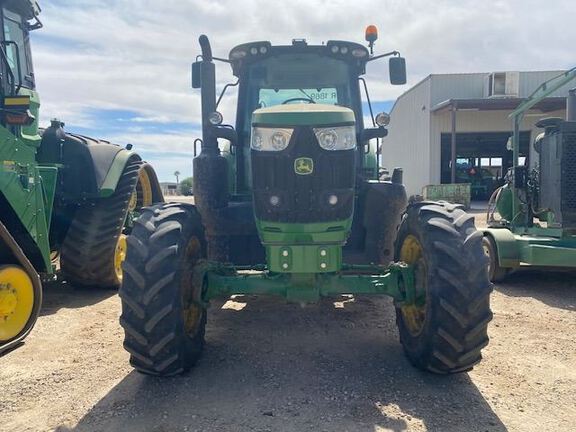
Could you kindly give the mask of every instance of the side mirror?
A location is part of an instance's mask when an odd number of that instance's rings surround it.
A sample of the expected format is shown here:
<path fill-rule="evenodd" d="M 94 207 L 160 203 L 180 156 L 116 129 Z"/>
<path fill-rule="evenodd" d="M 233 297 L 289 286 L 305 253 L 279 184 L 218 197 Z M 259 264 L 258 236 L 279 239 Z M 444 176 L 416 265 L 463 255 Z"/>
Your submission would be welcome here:
<path fill-rule="evenodd" d="M 194 62 L 192 65 L 192 88 L 201 88 L 201 62 L 197 61 L 199 62 Z"/>
<path fill-rule="evenodd" d="M 383 127 L 379 127 L 375 128 L 367 128 L 363 130 L 361 136 L 361 140 L 362 142 L 366 142 L 372 139 L 379 138 L 383 138 L 387 136 L 388 132 L 388 130 Z"/>
<path fill-rule="evenodd" d="M 401 57 L 391 57 L 389 60 L 389 71 L 390 81 L 392 85 L 402 85 L 407 83 L 406 75 L 406 63 L 405 58 Z"/>

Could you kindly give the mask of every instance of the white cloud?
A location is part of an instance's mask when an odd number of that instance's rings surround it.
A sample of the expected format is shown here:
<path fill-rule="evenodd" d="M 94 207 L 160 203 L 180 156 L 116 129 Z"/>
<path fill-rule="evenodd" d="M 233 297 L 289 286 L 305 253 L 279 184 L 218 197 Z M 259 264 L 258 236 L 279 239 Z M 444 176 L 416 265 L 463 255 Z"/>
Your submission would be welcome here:
<path fill-rule="evenodd" d="M 378 53 L 398 49 L 407 59 L 410 86 L 430 73 L 511 70 L 561 69 L 574 65 L 573 43 L 576 33 L 573 18 L 576 14 L 576 3 L 568 0 L 544 3 L 534 0 L 487 1 L 369 0 L 293 0 L 289 2 L 262 0 L 165 0 L 161 2 L 149 0 L 54 0 L 42 2 L 44 28 L 33 34 L 36 75 L 43 103 L 43 123 L 56 115 L 71 125 L 105 129 L 109 126 L 93 116 L 95 109 L 125 110 L 136 113 L 132 122 L 164 124 L 169 132 L 171 122 L 198 124 L 200 108 L 199 94 L 190 88 L 190 65 L 199 51 L 197 39 L 203 32 L 211 37 L 215 54 L 224 57 L 235 44 L 253 40 L 269 40 L 277 44 L 287 44 L 294 38 L 304 37 L 314 44 L 330 39 L 342 39 L 362 42 L 365 24 L 376 24 L 381 32 L 376 46 Z M 394 99 L 409 86 L 389 86 L 385 62 L 369 64 L 368 77 L 373 101 Z M 137 136 L 145 150 L 153 150 L 157 142 L 173 143 L 173 138 L 156 132 L 148 137 L 145 126 Z M 227 65 L 218 65 L 219 86 L 234 79 Z M 232 123 L 233 97 L 224 99 L 222 111 Z M 114 127 L 122 127 L 119 119 Z"/>

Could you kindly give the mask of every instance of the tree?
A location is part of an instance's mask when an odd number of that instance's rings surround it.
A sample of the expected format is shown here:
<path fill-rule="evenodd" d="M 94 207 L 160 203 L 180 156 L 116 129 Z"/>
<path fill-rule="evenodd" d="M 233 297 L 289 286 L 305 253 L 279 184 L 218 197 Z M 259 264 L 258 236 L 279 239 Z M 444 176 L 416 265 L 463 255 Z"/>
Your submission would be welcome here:
<path fill-rule="evenodd" d="M 182 174 L 178 171 L 175 171 L 174 174 L 175 178 L 176 176 L 176 182 L 178 186 L 179 183 L 179 176 Z"/>
<path fill-rule="evenodd" d="M 183 195 L 188 196 L 193 195 L 193 177 L 189 177 L 184 179 L 180 182 L 180 193 Z"/>

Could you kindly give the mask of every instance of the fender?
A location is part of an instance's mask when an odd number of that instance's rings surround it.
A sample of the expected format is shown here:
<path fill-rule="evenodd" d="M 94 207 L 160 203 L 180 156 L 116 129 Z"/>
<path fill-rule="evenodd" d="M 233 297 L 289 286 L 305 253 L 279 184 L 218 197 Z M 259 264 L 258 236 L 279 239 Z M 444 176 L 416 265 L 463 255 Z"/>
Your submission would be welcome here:
<path fill-rule="evenodd" d="M 394 259 L 394 243 L 398 226 L 408 203 L 406 191 L 404 185 L 385 181 L 378 181 L 370 180 L 361 187 L 363 192 L 359 201 L 359 215 L 358 220 L 362 222 L 365 232 L 365 252 L 371 262 L 387 264 Z"/>
<path fill-rule="evenodd" d="M 122 150 L 117 153 L 109 166 L 99 189 L 99 196 L 103 198 L 111 196 L 114 192 L 126 165 L 131 158 L 136 158 L 137 160 L 141 160 L 140 156 L 135 153 L 135 152 L 127 150 Z M 100 167 L 101 169 L 106 167 Z"/>
<path fill-rule="evenodd" d="M 493 240 L 496 247 L 499 260 L 499 266 L 507 268 L 516 268 L 520 266 L 520 253 L 516 239 L 513 233 L 508 228 L 484 228 L 482 230 L 485 236 L 489 236 Z"/>

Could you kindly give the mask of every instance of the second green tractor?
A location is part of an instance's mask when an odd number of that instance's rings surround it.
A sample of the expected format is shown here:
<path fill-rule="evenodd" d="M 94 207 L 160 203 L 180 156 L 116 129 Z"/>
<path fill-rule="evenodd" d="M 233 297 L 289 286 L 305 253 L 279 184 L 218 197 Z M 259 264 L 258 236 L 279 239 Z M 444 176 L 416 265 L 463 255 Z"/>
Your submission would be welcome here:
<path fill-rule="evenodd" d="M 172 203 L 145 209 L 129 235 L 123 282 L 120 292 L 125 343 L 132 365 L 142 373 L 166 376 L 188 371 L 202 353 L 209 300 L 238 294 L 279 296 L 293 302 L 308 303 L 345 294 L 391 296 L 394 302 L 401 343 L 410 362 L 421 369 L 444 375 L 469 370 L 481 360 L 481 350 L 488 344 L 487 327 L 492 317 L 489 304 L 491 288 L 482 243 L 482 233 L 475 229 L 473 217 L 454 204 L 430 202 L 408 202 L 400 169 L 393 170 L 390 181 L 379 181 L 380 139 L 386 137 L 388 116 L 383 112 L 368 126 L 364 124 L 365 108 L 371 109 L 364 76 L 368 64 L 388 56 L 391 84 L 406 84 L 405 60 L 395 51 L 380 55 L 371 54 L 377 31 L 370 25 L 366 35 L 370 50 L 358 43 L 334 40 L 318 46 L 298 39 L 283 47 L 262 41 L 235 46 L 226 59 L 214 57 L 207 36 L 200 36 L 201 57 L 193 66 L 193 87 L 201 89 L 202 123 L 201 153 L 193 159 L 195 205 Z M 228 87 L 236 85 L 238 93 L 235 125 L 225 125 L 217 107 Z M 215 60 L 229 64 L 237 81 L 225 87 L 220 97 L 216 97 Z"/>
<path fill-rule="evenodd" d="M 32 329 L 41 310 L 43 280 L 54 280 L 59 261 L 60 273 L 66 281 L 77 287 L 118 288 L 122 278 L 122 263 L 126 249 L 126 237 L 142 207 L 164 200 L 154 170 L 133 151 L 105 141 L 65 132 L 60 121 L 54 120 L 47 129 L 39 129 L 40 100 L 36 89 L 30 45 L 30 32 L 43 26 L 39 20 L 40 9 L 35 0 L 0 0 L 0 18 L 2 25 L 0 36 L 0 353 L 8 351 L 19 345 Z"/>

